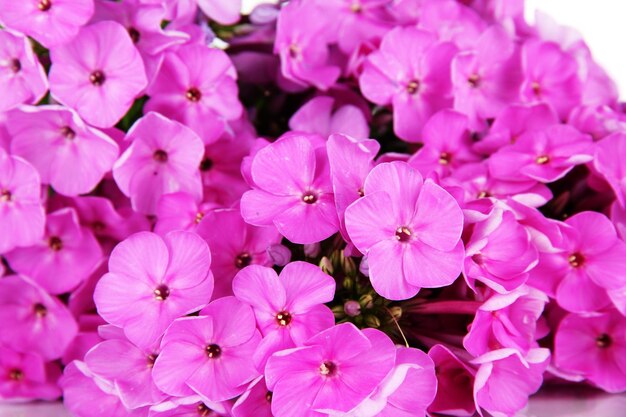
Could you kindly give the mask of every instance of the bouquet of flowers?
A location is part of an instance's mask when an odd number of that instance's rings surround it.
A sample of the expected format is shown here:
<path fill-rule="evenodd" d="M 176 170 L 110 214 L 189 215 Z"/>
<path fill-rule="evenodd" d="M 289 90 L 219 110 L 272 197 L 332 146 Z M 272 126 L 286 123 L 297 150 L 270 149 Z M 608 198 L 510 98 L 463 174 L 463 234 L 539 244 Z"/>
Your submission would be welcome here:
<path fill-rule="evenodd" d="M 525 20 L 523 0 L 293 0 L 260 5 L 243 16 L 239 0 L 0 0 L 0 400 L 6 402 L 61 399 L 76 417 L 230 416 L 235 417 L 415 417 L 429 415 L 472 415 L 515 416 L 545 381 L 561 380 L 591 385 L 612 393 L 626 390 L 626 119 L 615 87 L 577 32 L 540 15 L 532 26 Z"/>

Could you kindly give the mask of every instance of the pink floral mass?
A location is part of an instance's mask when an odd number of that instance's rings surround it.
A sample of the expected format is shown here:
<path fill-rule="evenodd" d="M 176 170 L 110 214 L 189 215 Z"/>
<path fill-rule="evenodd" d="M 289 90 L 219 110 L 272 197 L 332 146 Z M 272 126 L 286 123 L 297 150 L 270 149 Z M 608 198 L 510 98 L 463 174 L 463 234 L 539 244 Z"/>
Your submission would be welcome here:
<path fill-rule="evenodd" d="M 579 384 L 618 394 L 626 391 L 626 110 L 614 85 L 577 32 L 541 18 L 535 26 L 525 21 L 523 0 L 267 0 L 245 15 L 238 0 L 0 0 L 0 404 L 60 400 L 74 417 L 334 417 L 517 416 L 532 395 L 548 384 Z"/>

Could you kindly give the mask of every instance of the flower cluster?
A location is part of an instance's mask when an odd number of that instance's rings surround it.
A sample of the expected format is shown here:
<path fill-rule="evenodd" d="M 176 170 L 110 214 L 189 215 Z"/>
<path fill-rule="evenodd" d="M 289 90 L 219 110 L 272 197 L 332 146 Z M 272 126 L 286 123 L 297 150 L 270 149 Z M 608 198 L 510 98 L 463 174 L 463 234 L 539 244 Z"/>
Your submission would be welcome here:
<path fill-rule="evenodd" d="M 614 85 L 576 32 L 539 15 L 534 26 L 525 21 L 523 0 L 292 0 L 260 5 L 244 16 L 238 0 L 0 0 L 0 401 L 63 400 L 74 417 L 208 417 L 423 417 L 427 414 L 515 416 L 545 381 L 565 380 L 592 385 L 609 392 L 626 392 L 626 115 Z"/>

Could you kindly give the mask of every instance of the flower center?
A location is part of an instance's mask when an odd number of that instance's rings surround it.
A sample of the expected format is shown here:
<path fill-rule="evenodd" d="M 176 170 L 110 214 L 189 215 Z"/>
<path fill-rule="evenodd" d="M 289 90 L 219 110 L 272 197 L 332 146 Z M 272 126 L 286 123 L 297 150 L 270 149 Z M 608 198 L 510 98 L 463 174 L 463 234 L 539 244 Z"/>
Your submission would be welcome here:
<path fill-rule="evenodd" d="M 168 161 L 168 156 L 167 152 L 161 149 L 159 149 L 154 152 L 153 157 L 154 160 L 160 163 L 164 163 Z"/>
<path fill-rule="evenodd" d="M 568 261 L 570 265 L 574 268 L 578 268 L 584 264 L 585 260 L 585 259 L 582 254 L 578 253 L 574 253 L 568 257 Z"/>
<path fill-rule="evenodd" d="M 396 229 L 395 233 L 395 237 L 401 242 L 408 242 L 411 238 L 412 234 L 411 230 L 407 227 L 405 226 L 401 226 Z"/>
<path fill-rule="evenodd" d="M 40 318 L 43 318 L 47 316 L 48 310 L 42 303 L 37 303 L 33 306 L 33 310 L 36 316 Z"/>
<path fill-rule="evenodd" d="M 289 45 L 288 50 L 288 51 L 290 58 L 295 59 L 300 59 L 301 57 L 301 51 L 300 47 L 297 44 L 293 43 Z"/>
<path fill-rule="evenodd" d="M 97 220 L 91 224 L 91 226 L 92 230 L 97 234 L 102 233 L 106 228 L 106 224 L 101 221 Z"/>
<path fill-rule="evenodd" d="M 469 84 L 472 88 L 477 88 L 480 84 L 481 79 L 479 75 L 477 74 L 472 74 L 467 80 Z"/>
<path fill-rule="evenodd" d="M 531 88 L 535 96 L 540 96 L 542 92 L 542 89 L 540 84 L 536 81 L 531 84 Z"/>
<path fill-rule="evenodd" d="M 198 415 L 202 417 L 206 417 L 210 416 L 213 412 L 213 410 L 212 410 L 205 405 L 204 403 L 200 403 L 197 407 L 197 411 Z"/>
<path fill-rule="evenodd" d="M 54 236 L 49 238 L 48 243 L 49 247 L 54 251 L 57 252 L 63 249 L 63 243 L 61 239 L 58 237 Z"/>
<path fill-rule="evenodd" d="M 242 269 L 251 264 L 252 260 L 252 258 L 250 254 L 246 252 L 245 252 L 238 255 L 235 260 L 235 265 L 238 269 Z"/>
<path fill-rule="evenodd" d="M 358 189 L 357 192 L 360 197 L 363 197 L 365 194 L 363 189 L 362 187 Z"/>
<path fill-rule="evenodd" d="M 266 395 L 265 396 L 266 401 L 271 403 L 273 397 L 273 393 L 271 391 L 267 391 Z"/>
<path fill-rule="evenodd" d="M 537 157 L 535 161 L 538 165 L 544 165 L 550 162 L 550 157 L 546 155 L 541 155 Z"/>
<path fill-rule="evenodd" d="M 128 29 L 128 33 L 130 37 L 134 44 L 137 44 L 139 41 L 141 37 L 140 32 L 136 29 L 133 27 L 132 27 Z"/>
<path fill-rule="evenodd" d="M 211 344 L 206 347 L 206 353 L 209 358 L 213 359 L 217 359 L 221 356 L 222 352 L 221 347 L 216 344 Z"/>
<path fill-rule="evenodd" d="M 190 87 L 186 92 L 186 97 L 189 101 L 194 102 L 198 102 L 202 98 L 202 94 L 199 89 L 195 87 Z"/>
<path fill-rule="evenodd" d="M 156 300 L 160 301 L 164 301 L 169 297 L 170 293 L 169 287 L 163 284 L 160 284 L 154 291 L 154 296 Z"/>
<path fill-rule="evenodd" d="M 74 130 L 71 127 L 67 126 L 63 126 L 62 128 L 61 126 L 60 132 L 62 136 L 69 140 L 73 140 L 75 138 L 76 134 Z"/>
<path fill-rule="evenodd" d="M 276 319 L 277 323 L 281 326 L 286 326 L 290 324 L 292 320 L 292 317 L 290 313 L 286 311 L 281 311 L 276 315 Z"/>
<path fill-rule="evenodd" d="M 147 362 L 147 367 L 150 369 L 152 369 L 158 356 L 158 354 L 151 354 L 146 357 Z"/>
<path fill-rule="evenodd" d="M 605 333 L 602 334 L 596 338 L 596 345 L 601 348 L 607 348 L 611 346 L 612 344 L 612 340 L 611 336 Z"/>
<path fill-rule="evenodd" d="M 92 72 L 89 77 L 90 82 L 95 86 L 99 86 L 103 85 L 106 79 L 106 78 L 103 72 L 99 70 L 95 70 L 97 71 Z"/>
<path fill-rule="evenodd" d="M 204 172 L 209 171 L 213 166 L 213 162 L 210 158 L 206 157 L 201 161 L 200 166 L 200 170 Z"/>
<path fill-rule="evenodd" d="M 420 87 L 420 83 L 419 80 L 412 80 L 407 84 L 406 89 L 406 91 L 411 95 L 415 94 L 419 91 Z"/>
<path fill-rule="evenodd" d="M 9 67 L 13 73 L 17 73 L 21 71 L 22 68 L 20 60 L 16 59 L 12 59 L 10 62 Z"/>
<path fill-rule="evenodd" d="M 442 152 L 440 155 L 438 162 L 442 165 L 447 165 L 451 162 L 452 156 L 450 153 L 446 152 Z"/>
<path fill-rule="evenodd" d="M 302 201 L 308 204 L 313 204 L 317 202 L 318 200 L 318 196 L 315 192 L 309 191 L 305 193 L 304 193 L 302 197 Z"/>
<path fill-rule="evenodd" d="M 0 202 L 8 202 L 12 200 L 12 193 L 8 190 L 4 189 L 0 189 Z"/>
<path fill-rule="evenodd" d="M 478 193 L 477 198 L 484 198 L 489 197 L 492 195 L 487 191 L 483 190 Z"/>
<path fill-rule="evenodd" d="M 321 375 L 331 377 L 335 375 L 337 370 L 337 366 L 333 362 L 329 361 L 324 361 L 320 366 L 319 370 Z"/>
<path fill-rule="evenodd" d="M 22 370 L 18 369 L 11 369 L 9 373 L 9 379 L 15 381 L 20 381 L 24 378 L 24 374 Z"/>
<path fill-rule="evenodd" d="M 48 11 L 52 6 L 52 4 L 50 0 L 40 0 L 37 7 L 41 11 Z"/>
<path fill-rule="evenodd" d="M 198 224 L 199 224 L 204 217 L 206 215 L 202 212 L 197 212 L 195 218 L 195 223 Z"/>
<path fill-rule="evenodd" d="M 350 9 L 353 13 L 358 13 L 362 12 L 362 6 L 359 1 L 356 1 L 351 4 Z"/>

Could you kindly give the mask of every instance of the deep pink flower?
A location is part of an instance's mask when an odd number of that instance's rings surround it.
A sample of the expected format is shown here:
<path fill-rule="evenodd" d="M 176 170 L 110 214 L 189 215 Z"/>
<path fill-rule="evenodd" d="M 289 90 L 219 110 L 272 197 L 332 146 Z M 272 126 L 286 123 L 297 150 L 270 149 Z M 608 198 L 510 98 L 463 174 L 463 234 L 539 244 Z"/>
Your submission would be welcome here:
<path fill-rule="evenodd" d="M 626 287 L 626 277 L 623 272 L 626 268 L 626 243 L 618 238 L 614 227 L 608 218 L 597 212 L 581 212 L 567 219 L 562 227 L 563 239 L 553 251 L 540 254 L 538 266 L 531 273 L 529 285 L 541 289 L 549 295 L 555 297 L 560 306 L 571 312 L 589 312 L 599 310 L 610 303 L 606 290 L 615 290 Z"/>
<path fill-rule="evenodd" d="M 392 29 L 383 39 L 380 49 L 369 56 L 359 80 L 362 93 L 368 99 L 376 104 L 385 105 L 392 104 L 394 115 L 394 132 L 402 139 L 412 142 L 421 141 L 421 129 L 428 118 L 437 111 L 452 105 L 450 72 L 450 62 L 457 49 L 449 42 L 439 42 L 434 34 L 423 30 L 408 27 Z"/>
<path fill-rule="evenodd" d="M 282 76 L 302 86 L 312 85 L 323 91 L 334 85 L 341 72 L 340 68 L 335 65 L 330 61 L 328 44 L 332 36 L 327 27 L 327 18 L 314 2 L 296 1 L 289 4 L 282 8 L 277 21 L 276 38 L 273 51 L 280 56 Z"/>
<path fill-rule="evenodd" d="M 91 231 L 79 225 L 78 216 L 73 208 L 65 208 L 47 215 L 44 238 L 29 247 L 13 249 L 6 257 L 12 269 L 32 279 L 49 293 L 56 294 L 64 293 L 74 289 L 89 276 L 96 267 L 103 256 L 102 250 Z"/>
<path fill-rule="evenodd" d="M 588 315 L 569 314 L 561 322 L 556 332 L 554 349 L 555 365 L 563 371 L 581 375 L 596 386 L 608 392 L 615 393 L 626 391 L 626 318 L 613 310 L 607 312 Z"/>
<path fill-rule="evenodd" d="M 257 325 L 264 337 L 255 353 L 255 362 L 258 369 L 263 369 L 267 360 L 274 352 L 302 345 L 309 338 L 334 325 L 334 316 L 331 310 L 323 304 L 333 300 L 336 285 L 334 279 L 323 272 L 318 266 L 299 261 L 287 264 L 278 276 L 273 269 L 260 266 L 250 266 L 240 271 L 233 280 L 233 292 L 238 299 L 252 306 L 257 321 Z"/>
<path fill-rule="evenodd" d="M 370 277 L 373 286 L 378 293 L 389 299 L 404 299 L 412 297 L 423 287 L 433 288 L 451 284 L 459 275 L 464 254 L 463 245 L 460 239 L 463 226 L 463 214 L 454 198 L 431 180 L 424 181 L 419 173 L 404 162 L 383 163 L 374 168 L 366 178 L 364 190 L 365 196 L 354 203 L 346 210 L 346 228 L 355 246 L 368 257 Z"/>
<path fill-rule="evenodd" d="M 528 397 L 539 389 L 543 381 L 543 374 L 549 364 L 550 350 L 542 348 L 531 349 L 526 355 L 522 355 L 515 349 L 508 348 L 491 351 L 471 362 L 479 367 L 476 374 L 474 388 L 474 396 L 477 409 L 483 409 L 492 414 L 498 413 L 505 416 L 513 416 L 524 408 L 528 401 Z"/>
<path fill-rule="evenodd" d="M 345 104 L 335 108 L 335 99 L 328 96 L 319 96 L 312 99 L 299 108 L 289 120 L 289 128 L 292 130 L 318 134 L 325 138 L 332 134 L 339 133 L 351 136 L 357 139 L 366 139 L 369 135 L 369 127 L 364 114 L 359 108 L 351 104 Z"/>
<path fill-rule="evenodd" d="M 148 417 L 148 408 L 146 407 L 133 410 L 128 410 L 121 401 L 113 384 L 93 374 L 83 361 L 74 361 L 65 368 L 63 376 L 60 381 L 60 385 L 63 390 L 63 398 L 65 407 L 76 417 Z"/>
<path fill-rule="evenodd" d="M 476 408 L 473 398 L 473 389 L 475 370 L 459 358 L 446 347 L 438 344 L 432 347 L 428 353 L 435 365 L 437 380 L 437 392 L 434 400 L 428 409 L 429 413 L 439 413 L 448 415 L 463 416 L 470 416 L 474 415 Z"/>
<path fill-rule="evenodd" d="M 188 44 L 173 51 L 167 52 L 162 65 L 153 83 L 148 90 L 151 99 L 145 105 L 145 112 L 155 111 L 187 125 L 197 133 L 206 144 L 215 142 L 225 130 L 227 121 L 238 119 L 242 113 L 242 107 L 237 96 L 236 72 L 229 57 L 221 50 L 201 45 Z"/>
<path fill-rule="evenodd" d="M 80 28 L 87 23 L 94 13 L 94 0 L 36 0 L 24 1 L 0 0 L 0 21 L 9 28 L 22 32 L 27 35 L 32 37 L 43 45 L 48 48 L 63 44 L 73 39 L 78 33 Z"/>
<path fill-rule="evenodd" d="M 581 96 L 581 83 L 578 72 L 578 65 L 574 57 L 561 49 L 559 45 L 553 42 L 546 42 L 539 39 L 530 39 L 524 43 L 522 50 L 522 67 L 524 74 L 524 79 L 521 90 L 521 100 L 528 103 L 548 103 L 555 109 L 561 119 L 566 119 L 573 107 L 579 103 Z"/>
<path fill-rule="evenodd" d="M 0 282 L 0 320 L 3 324 L 0 334 L 0 343 L 18 352 L 29 353 L 36 353 L 46 360 L 52 360 L 60 358 L 77 333 L 78 327 L 70 311 L 57 299 L 49 295 L 41 288 L 27 279 L 14 275 L 5 277 Z"/>
<path fill-rule="evenodd" d="M 599 141 L 596 145 L 595 152 L 594 167 L 604 178 L 610 185 L 617 199 L 622 206 L 626 206 L 626 167 L 621 159 L 626 153 L 626 134 L 621 132 L 616 132 Z"/>
<path fill-rule="evenodd" d="M 395 347 L 389 338 L 382 332 L 372 329 L 358 330 L 352 323 L 345 323 L 333 327 L 322 332 L 305 342 L 304 346 L 279 352 L 270 357 L 265 372 L 268 388 L 273 391 L 272 404 L 272 411 L 275 417 L 312 417 L 322 413 L 349 411 L 371 394 L 393 368 L 396 356 Z"/>
<path fill-rule="evenodd" d="M 495 208 L 486 219 L 473 225 L 470 236 L 466 244 L 466 257 L 464 263 L 464 275 L 470 287 L 475 289 L 475 279 L 500 293 L 505 293 L 515 290 L 528 280 L 528 271 L 535 267 L 538 261 L 537 250 L 531 242 L 531 236 L 523 226 L 518 223 L 513 212 Z"/>
<path fill-rule="evenodd" d="M 537 333 L 538 321 L 548 300 L 547 296 L 540 291 L 524 286 L 511 293 L 503 295 L 499 294 L 494 295 L 484 302 L 477 312 L 468 334 L 464 339 L 463 345 L 471 355 L 478 356 L 487 353 L 491 350 L 503 348 L 514 348 L 525 354 L 532 348 L 538 347 L 536 339 L 544 334 Z"/>
<path fill-rule="evenodd" d="M 487 119 L 496 117 L 507 104 L 517 100 L 521 78 L 519 58 L 514 41 L 502 26 L 494 25 L 483 32 L 472 50 L 459 53 L 452 62 L 452 79 L 454 87 L 454 108 L 468 115 L 473 128 L 480 128 Z"/>
<path fill-rule="evenodd" d="M 128 110 L 136 97 L 147 85 L 147 79 L 143 62 L 128 33 L 121 24 L 111 21 L 106 21 L 93 24 L 82 29 L 75 39 L 68 43 L 51 49 L 50 90 L 55 99 L 73 109 L 88 123 L 97 127 L 110 127 L 117 123 Z"/>
<path fill-rule="evenodd" d="M 168 329 L 162 341 L 162 349 L 155 364 L 153 372 L 155 382 L 160 389 L 171 395 L 182 396 L 191 395 L 195 392 L 210 401 L 221 401 L 233 398 L 245 391 L 247 383 L 259 375 L 253 367 L 252 355 L 262 337 L 256 329 L 254 315 L 251 308 L 233 297 L 224 297 L 210 303 L 201 313 L 200 317 L 187 317 L 176 320 Z"/>
<path fill-rule="evenodd" d="M 222 209 L 212 211 L 206 214 L 197 229 L 197 233 L 204 238 L 212 249 L 213 257 L 211 267 L 215 280 L 214 298 L 225 296 L 233 294 L 232 280 L 239 271 L 250 265 L 272 266 L 274 260 L 268 251 L 272 246 L 280 243 L 282 237 L 274 226 L 260 227 L 253 226 L 244 222 L 238 209 Z"/>
<path fill-rule="evenodd" d="M 0 400 L 13 402 L 18 401 L 47 400 L 55 400 L 61 396 L 61 390 L 57 385 L 57 381 L 60 375 L 60 370 L 57 365 L 53 363 L 45 364 L 42 358 L 36 354 L 32 353 L 18 353 L 5 347 L 0 344 Z"/>
<path fill-rule="evenodd" d="M 15 154 L 21 156 L 33 164 L 39 172 L 45 184 L 49 184 L 60 194 L 74 196 L 90 192 L 111 169 L 119 154 L 119 147 L 113 140 L 103 133 L 86 125 L 76 113 L 62 106 L 50 105 L 51 106 L 22 107 L 18 110 L 10 113 L 11 122 L 7 128 L 12 136 L 11 150 Z"/>
<path fill-rule="evenodd" d="M 252 160 L 251 173 L 255 189 L 246 192 L 241 199 L 241 212 L 245 221 L 256 226 L 264 226 L 275 225 L 281 234 L 294 243 L 308 244 L 322 241 L 338 231 L 338 220 L 335 208 L 327 154 L 324 146 L 316 146 L 319 141 L 318 136 L 295 132 L 288 132 L 275 142 L 258 151 Z"/>
<path fill-rule="evenodd" d="M 154 384 L 152 376 L 152 369 L 158 353 L 151 349 L 141 350 L 125 339 L 113 339 L 104 341 L 95 346 L 86 354 L 84 359 L 85 363 L 94 374 L 114 384 L 119 394 L 120 399 L 127 408 L 134 409 L 144 406 L 158 403 L 165 399 L 166 395 L 159 390 Z"/>
<path fill-rule="evenodd" d="M 452 171 L 469 163 L 479 161 L 480 157 L 471 150 L 472 142 L 468 118 L 464 114 L 451 110 L 442 110 L 431 117 L 425 124 L 421 134 L 423 145 L 408 161 L 409 165 L 417 169 L 424 177 L 435 171 L 441 178 L 449 175 Z"/>
<path fill-rule="evenodd" d="M 44 233 L 45 213 L 41 200 L 41 181 L 37 170 L 21 158 L 11 156 L 0 148 L 0 229 L 4 232 L 0 233 L 0 253 L 5 253 L 16 247 L 32 245 L 40 239 Z"/>
<path fill-rule="evenodd" d="M 33 51 L 26 37 L 22 37 L 5 30 L 0 30 L 0 112 L 4 112 L 24 103 L 32 104 L 38 102 L 45 94 L 48 89 L 48 82 L 43 68 Z M 0 18 L 6 6 L 1 3 L 7 3 L 0 0 Z"/>
<path fill-rule="evenodd" d="M 565 176 L 574 166 L 591 161 L 593 156 L 592 140 L 590 136 L 581 133 L 571 126 L 565 125 L 553 125 L 544 130 L 528 132 L 518 138 L 514 144 L 502 148 L 490 157 L 489 164 L 490 172 L 494 177 L 513 181 L 528 178 L 543 182 L 553 182 Z"/>
<path fill-rule="evenodd" d="M 94 298 L 99 314 L 110 323 L 123 328 L 126 336 L 140 348 L 147 348 L 158 339 L 176 318 L 197 311 L 207 304 L 213 289 L 213 278 L 210 272 L 211 255 L 207 244 L 194 233 L 180 231 L 167 234 L 164 238 L 150 232 L 141 232 L 133 235 L 118 245 L 111 254 L 109 261 L 109 272 L 100 280 L 95 289 Z"/>
<path fill-rule="evenodd" d="M 199 137 L 190 129 L 157 113 L 150 112 L 138 120 L 128 132 L 126 138 L 131 144 L 114 165 L 113 176 L 121 191 L 130 198 L 134 209 L 142 213 L 151 214 L 156 212 L 157 203 L 162 195 L 180 191 L 187 192 L 199 200 L 203 196 L 198 168 L 202 157 L 203 145 Z M 153 133 L 159 131 L 159 136 Z"/>

